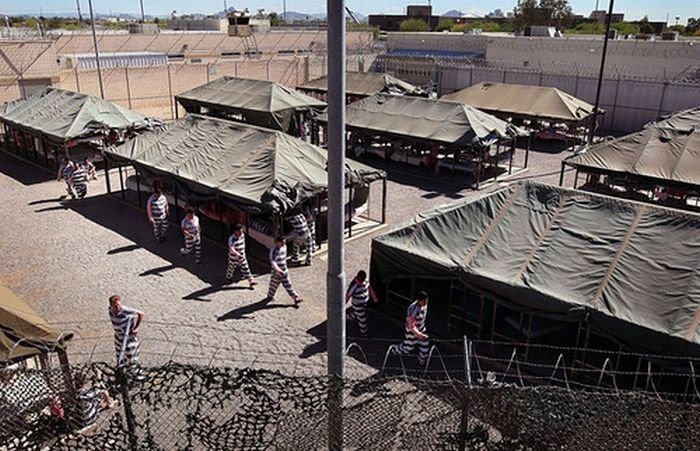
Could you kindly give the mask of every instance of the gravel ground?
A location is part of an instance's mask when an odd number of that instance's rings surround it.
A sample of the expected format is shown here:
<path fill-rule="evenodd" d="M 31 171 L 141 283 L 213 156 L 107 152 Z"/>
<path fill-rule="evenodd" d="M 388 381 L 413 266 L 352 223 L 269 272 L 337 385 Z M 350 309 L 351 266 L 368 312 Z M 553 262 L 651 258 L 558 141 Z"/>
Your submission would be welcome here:
<path fill-rule="evenodd" d="M 144 211 L 105 193 L 104 175 L 90 184 L 88 198 L 82 203 L 64 200 L 64 185 L 52 179 L 52 173 L 0 152 L 0 189 L 5 220 L 0 238 L 0 252 L 4 258 L 0 270 L 0 283 L 14 290 L 51 323 L 77 334 L 69 354 L 72 361 L 113 360 L 111 332 L 107 312 L 107 298 L 114 293 L 121 293 L 124 304 L 145 311 L 146 319 L 140 332 L 144 363 L 151 364 L 165 361 L 171 357 L 221 365 L 266 367 L 286 371 L 322 374 L 325 366 L 325 345 L 320 339 L 325 333 L 325 255 L 316 256 L 312 266 L 291 269 L 292 282 L 306 301 L 296 308 L 281 287 L 273 303 L 264 303 L 269 277 L 266 267 L 258 266 L 255 276 L 259 283 L 255 290 L 249 290 L 246 283 L 222 287 L 226 260 L 225 249 L 206 240 L 204 246 L 204 265 L 197 266 L 178 255 L 182 242 L 175 227 L 171 227 L 168 241 L 160 245 L 155 242 Z M 346 276 L 348 280 L 358 269 L 368 268 L 371 238 L 394 228 L 419 213 L 448 202 L 481 194 L 506 183 L 529 178 L 549 183 L 558 183 L 560 160 L 570 154 L 565 151 L 530 152 L 529 170 L 475 192 L 453 175 L 431 176 L 421 171 L 407 171 L 398 166 L 388 167 L 387 225 L 363 236 L 355 237 L 346 244 Z M 370 333 L 384 338 L 362 348 L 374 348 L 378 356 L 382 355 L 390 338 L 398 341 L 401 335 L 400 324 L 374 314 L 370 319 Z M 371 370 L 350 359 L 347 374 L 352 377 Z M 118 186 L 118 179 L 112 174 L 113 186 Z"/>

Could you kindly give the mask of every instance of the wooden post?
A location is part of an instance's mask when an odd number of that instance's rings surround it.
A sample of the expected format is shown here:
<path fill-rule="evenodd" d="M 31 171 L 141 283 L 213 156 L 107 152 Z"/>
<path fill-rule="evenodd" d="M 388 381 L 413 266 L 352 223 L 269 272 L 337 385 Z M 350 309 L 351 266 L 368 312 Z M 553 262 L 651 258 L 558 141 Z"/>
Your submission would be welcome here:
<path fill-rule="evenodd" d="M 70 371 L 70 367 L 67 354 L 65 350 L 62 349 L 57 351 L 58 356 L 61 369 L 64 379 L 65 384 L 68 388 L 71 393 L 76 389 L 73 383 L 72 376 Z"/>

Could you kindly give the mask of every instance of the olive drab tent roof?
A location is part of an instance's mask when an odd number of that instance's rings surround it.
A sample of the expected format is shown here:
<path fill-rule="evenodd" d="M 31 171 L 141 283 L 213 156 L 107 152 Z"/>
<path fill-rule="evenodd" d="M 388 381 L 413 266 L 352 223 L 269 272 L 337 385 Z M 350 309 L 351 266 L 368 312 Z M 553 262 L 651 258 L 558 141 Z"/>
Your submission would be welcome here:
<path fill-rule="evenodd" d="M 524 117 L 538 118 L 568 122 L 579 122 L 591 115 L 593 111 L 593 106 L 586 102 L 556 88 L 539 86 L 483 82 L 444 96 L 441 99 L 460 102 L 494 114 L 499 113 Z"/>
<path fill-rule="evenodd" d="M 144 133 L 129 140 L 120 146 L 107 148 L 104 152 L 109 156 L 128 160 L 144 171 L 160 175 L 169 175 L 175 178 L 185 193 L 191 196 L 210 197 L 221 195 L 222 199 L 231 201 L 240 207 L 262 207 L 283 211 L 294 207 L 308 198 L 327 189 L 327 150 L 281 132 L 230 121 L 197 115 L 188 115 L 158 129 Z M 349 185 L 362 185 L 386 176 L 383 172 L 346 159 L 346 180 Z"/>
<path fill-rule="evenodd" d="M 700 355 L 700 215 L 574 190 L 533 183 L 524 183 L 510 186 L 476 199 L 451 204 L 421 215 L 404 227 L 373 239 L 371 270 L 375 284 L 410 275 L 415 278 L 458 277 L 467 284 L 484 291 L 513 308 L 564 321 L 578 321 L 584 318 L 598 331 L 631 348 L 659 354 Z"/>
<path fill-rule="evenodd" d="M 10 123 L 42 134 L 51 140 L 62 143 L 74 139 L 97 135 L 105 135 L 111 130 L 120 130 L 129 128 L 146 126 L 148 122 L 147 118 L 139 113 L 119 106 L 96 97 L 80 93 L 58 89 L 51 87 L 46 88 L 25 98 L 6 103 L 0 107 L 0 121 Z"/>
<path fill-rule="evenodd" d="M 583 170 L 606 173 L 614 173 L 648 181 L 682 185 L 696 189 L 700 188 L 700 107 L 682 111 L 649 125 L 640 131 L 616 139 L 595 144 L 585 152 L 565 159 L 565 163 Z"/>
<path fill-rule="evenodd" d="M 41 353 L 65 348 L 66 342 L 72 338 L 72 334 L 66 334 L 51 326 L 42 318 L 24 301 L 18 297 L 8 288 L 0 285 L 0 362 L 5 363 L 24 359 Z"/>
<path fill-rule="evenodd" d="M 346 127 L 351 130 L 359 130 L 409 139 L 420 140 L 448 145 L 466 145 L 483 146 L 501 138 L 511 138 L 525 133 L 516 127 L 489 114 L 459 103 L 416 97 L 395 96 L 383 94 L 378 94 L 348 105 L 346 111 Z"/>
<path fill-rule="evenodd" d="M 176 100 L 182 104 L 190 112 L 192 106 L 199 105 L 217 109 L 227 113 L 240 114 L 245 114 L 248 122 L 252 124 L 283 131 L 289 131 L 294 124 L 294 112 L 307 111 L 313 113 L 320 112 L 326 108 L 326 103 L 277 83 L 261 80 L 256 80 L 225 76 L 218 79 L 185 92 L 176 96 Z"/>
<path fill-rule="evenodd" d="M 387 74 L 381 73 L 346 72 L 346 95 L 369 96 L 379 93 L 406 94 L 410 95 L 423 93 L 421 89 L 409 83 Z M 299 90 L 326 93 L 328 89 L 328 80 L 327 76 L 322 76 L 297 87 Z"/>

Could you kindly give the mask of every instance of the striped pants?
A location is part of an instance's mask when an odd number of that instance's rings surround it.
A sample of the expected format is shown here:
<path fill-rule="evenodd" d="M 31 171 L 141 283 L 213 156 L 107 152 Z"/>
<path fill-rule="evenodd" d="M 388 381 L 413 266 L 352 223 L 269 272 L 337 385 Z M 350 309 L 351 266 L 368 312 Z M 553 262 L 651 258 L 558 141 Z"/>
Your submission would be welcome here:
<path fill-rule="evenodd" d="M 226 279 L 232 279 L 236 269 L 239 268 L 241 273 L 242 277 L 250 281 L 253 277 L 248 263 L 247 258 L 240 258 L 235 256 L 229 255 L 228 264 L 226 274 Z"/>
<path fill-rule="evenodd" d="M 140 371 L 139 358 L 139 342 L 137 336 L 131 336 L 127 338 L 126 346 L 124 346 L 124 354 L 122 355 L 122 350 L 123 342 L 115 335 L 115 349 L 117 362 L 118 366 L 124 369 L 125 374 L 132 377 L 138 375 Z M 120 356 L 123 358 L 120 360 Z"/>
<path fill-rule="evenodd" d="M 76 195 L 74 189 L 74 188 L 66 179 L 66 191 L 71 198 L 75 199 Z"/>
<path fill-rule="evenodd" d="M 153 218 L 153 228 L 154 236 L 159 240 L 165 238 L 165 237 L 169 224 L 166 216 L 162 218 Z"/>
<path fill-rule="evenodd" d="M 430 344 L 429 343 L 429 339 L 424 340 L 420 340 L 411 332 L 405 332 L 405 337 L 404 341 L 399 344 L 398 349 L 401 354 L 408 354 L 413 352 L 416 347 L 418 347 L 418 357 L 419 361 L 425 362 L 427 358 L 429 351 Z"/>
<path fill-rule="evenodd" d="M 191 253 L 194 249 L 195 257 L 195 262 L 201 262 L 201 237 L 199 234 L 195 236 L 185 236 L 185 247 L 180 250 L 180 251 L 183 256 Z"/>
<path fill-rule="evenodd" d="M 360 332 L 363 337 L 367 335 L 368 330 L 367 311 L 367 303 L 356 303 L 354 299 L 352 301 L 351 310 L 348 310 L 348 318 L 357 321 Z"/>
<path fill-rule="evenodd" d="M 82 199 L 86 197 L 87 193 L 87 183 L 81 183 L 77 184 L 74 184 L 73 187 L 78 198 Z"/>
<path fill-rule="evenodd" d="M 306 248 L 306 260 L 305 260 L 307 264 L 311 262 L 312 255 L 314 243 L 313 236 L 310 232 L 309 234 L 301 236 L 295 236 L 293 242 L 292 247 L 292 251 L 291 260 L 297 260 L 300 258 L 300 254 L 302 246 Z"/>
<path fill-rule="evenodd" d="M 311 246 L 312 252 L 315 252 L 318 248 L 318 246 L 316 242 L 316 232 L 315 221 L 311 222 L 308 222 L 308 225 L 312 239 L 311 238 L 312 248 Z"/>
<path fill-rule="evenodd" d="M 280 283 L 280 281 L 291 298 L 295 299 L 299 296 L 292 286 L 288 270 L 282 275 L 275 271 L 271 273 L 269 288 L 267 297 L 270 299 L 274 298 L 275 294 Z"/>

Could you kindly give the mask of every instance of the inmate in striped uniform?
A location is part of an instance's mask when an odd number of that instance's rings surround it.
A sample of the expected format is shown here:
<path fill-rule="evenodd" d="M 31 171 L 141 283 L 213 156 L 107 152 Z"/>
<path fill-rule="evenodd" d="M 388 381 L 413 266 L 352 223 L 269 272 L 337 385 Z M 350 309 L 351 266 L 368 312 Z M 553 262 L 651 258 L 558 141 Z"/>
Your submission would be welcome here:
<path fill-rule="evenodd" d="M 429 351 L 429 339 L 420 339 L 421 334 L 426 334 L 426 329 L 425 322 L 427 314 L 427 295 L 424 296 L 425 303 L 422 307 L 419 300 L 415 301 L 408 307 L 405 328 L 405 336 L 404 340 L 399 346 L 399 353 L 406 354 L 413 352 L 416 347 L 418 347 L 418 363 L 424 365 Z M 418 298 L 421 299 L 421 293 Z"/>
<path fill-rule="evenodd" d="M 84 199 L 87 194 L 87 187 L 88 179 L 86 170 L 82 166 L 78 166 L 72 173 L 70 178 L 72 186 L 76 194 L 79 199 Z"/>
<path fill-rule="evenodd" d="M 137 336 L 132 334 L 138 318 L 139 313 L 134 309 L 122 305 L 118 314 L 109 306 L 109 314 L 114 330 L 114 343 L 118 366 L 125 368 L 125 373 L 134 376 L 138 374 L 139 366 L 138 362 L 139 354 L 139 342 Z"/>
<path fill-rule="evenodd" d="M 301 302 L 302 300 L 294 289 L 291 282 L 286 260 L 286 245 L 283 239 L 277 239 L 275 245 L 271 249 L 269 255 L 272 270 L 267 298 L 269 301 L 273 299 L 280 283 L 280 281 L 290 297 L 294 299 L 295 303 Z"/>
<path fill-rule="evenodd" d="M 169 209 L 167 198 L 161 192 L 155 192 L 147 199 L 147 211 L 150 220 L 153 226 L 154 237 L 160 242 L 164 242 L 168 226 L 168 221 L 167 217 Z"/>
<path fill-rule="evenodd" d="M 72 187 L 71 182 L 72 174 L 76 168 L 75 164 L 67 158 L 65 158 L 59 167 L 57 176 L 57 180 L 63 179 L 66 184 L 66 190 L 71 198 L 75 198 L 75 193 Z"/>
<path fill-rule="evenodd" d="M 95 422 L 103 397 L 101 391 L 95 388 L 89 388 L 83 387 L 78 390 L 76 396 L 79 403 L 81 415 L 82 425 L 85 426 L 89 425 Z"/>
<path fill-rule="evenodd" d="M 359 277 L 355 277 L 348 287 L 346 294 L 346 300 L 350 298 L 352 309 L 348 311 L 348 318 L 356 320 L 362 336 L 366 336 L 368 331 L 367 312 L 367 307 L 370 297 L 371 288 L 368 282 L 364 278 L 357 276 Z"/>
<path fill-rule="evenodd" d="M 306 258 L 305 262 L 308 266 L 311 262 L 313 247 L 313 238 L 304 214 L 298 213 L 288 217 L 288 221 L 293 226 L 292 251 L 292 261 L 298 261 L 300 257 L 300 249 L 303 245 L 306 250 Z"/>
<path fill-rule="evenodd" d="M 181 248 L 180 252 L 184 256 L 188 254 L 194 250 L 195 256 L 195 264 L 201 263 L 201 238 L 199 222 L 199 218 L 190 211 L 182 221 L 181 226 L 185 240 L 185 247 Z"/>
<path fill-rule="evenodd" d="M 318 246 L 316 240 L 316 216 L 312 207 L 307 203 L 303 209 L 306 220 L 312 239 L 312 253 L 318 251 Z"/>
<path fill-rule="evenodd" d="M 226 274 L 226 279 L 230 282 L 233 278 L 236 269 L 240 267 L 241 275 L 248 280 L 252 287 L 255 283 L 246 256 L 245 235 L 243 232 L 242 227 L 237 226 L 233 234 L 231 234 L 228 240 L 229 256 Z"/>

